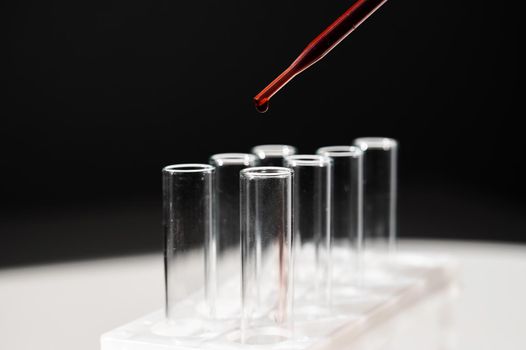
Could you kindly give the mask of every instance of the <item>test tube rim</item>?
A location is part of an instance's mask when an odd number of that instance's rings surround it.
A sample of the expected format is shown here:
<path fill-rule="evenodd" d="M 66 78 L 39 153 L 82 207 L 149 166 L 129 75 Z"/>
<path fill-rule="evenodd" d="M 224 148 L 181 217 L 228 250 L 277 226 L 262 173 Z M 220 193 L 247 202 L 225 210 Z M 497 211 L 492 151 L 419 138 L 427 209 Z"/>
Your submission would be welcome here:
<path fill-rule="evenodd" d="M 254 146 L 251 150 L 252 153 L 257 155 L 261 159 L 269 158 L 284 157 L 296 154 L 297 150 L 294 146 L 282 144 L 266 144 Z"/>
<path fill-rule="evenodd" d="M 219 166 L 226 165 L 249 165 L 255 162 L 257 158 L 254 154 L 246 153 L 220 153 L 211 155 L 210 160 L 214 162 Z"/>
<path fill-rule="evenodd" d="M 249 179 L 262 178 L 287 178 L 292 176 L 294 172 L 292 169 L 284 167 L 266 166 L 261 167 L 252 167 L 241 170 L 240 175 L 245 178 Z"/>
<path fill-rule="evenodd" d="M 174 174 L 175 173 L 209 173 L 215 170 L 214 166 L 208 164 L 192 163 L 184 163 L 180 164 L 176 164 L 167 166 L 163 168 L 163 172 Z"/>
<path fill-rule="evenodd" d="M 333 146 L 325 146 L 318 149 L 316 153 L 319 155 L 321 155 L 333 158 L 334 157 L 352 157 L 356 158 L 361 157 L 363 153 L 362 149 L 356 146 L 348 145 L 335 145 Z"/>
<path fill-rule="evenodd" d="M 386 150 L 386 151 L 398 148 L 398 141 L 392 138 L 382 137 L 361 137 L 354 140 L 353 144 L 360 148 L 362 151 L 366 151 L 367 149 Z"/>
<path fill-rule="evenodd" d="M 305 154 L 300 154 L 298 155 L 287 156 L 285 159 L 287 166 L 310 166 L 325 167 L 330 166 L 332 160 L 328 157 L 323 155 Z"/>

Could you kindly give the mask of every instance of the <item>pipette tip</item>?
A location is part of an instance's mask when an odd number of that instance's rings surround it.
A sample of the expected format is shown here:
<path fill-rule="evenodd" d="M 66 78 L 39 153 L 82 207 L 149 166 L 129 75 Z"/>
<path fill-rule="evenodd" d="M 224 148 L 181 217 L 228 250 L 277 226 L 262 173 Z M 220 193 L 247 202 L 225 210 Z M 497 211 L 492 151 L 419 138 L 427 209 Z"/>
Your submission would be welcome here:
<path fill-rule="evenodd" d="M 268 111 L 269 107 L 269 103 L 268 99 L 264 98 L 265 99 L 256 99 L 255 97 L 254 102 L 254 103 L 256 110 L 260 113 L 264 113 Z"/>

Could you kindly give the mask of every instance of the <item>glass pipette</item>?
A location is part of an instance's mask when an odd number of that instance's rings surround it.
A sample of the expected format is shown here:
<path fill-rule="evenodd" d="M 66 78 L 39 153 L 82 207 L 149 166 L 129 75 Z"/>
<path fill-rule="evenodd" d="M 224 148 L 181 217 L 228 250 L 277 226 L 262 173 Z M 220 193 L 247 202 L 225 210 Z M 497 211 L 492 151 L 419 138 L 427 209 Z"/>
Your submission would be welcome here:
<path fill-rule="evenodd" d="M 276 93 L 293 78 L 300 73 L 321 59 L 369 17 L 373 13 L 388 0 L 357 0 L 354 4 L 313 40 L 309 44 L 290 66 L 265 88 L 253 98 L 257 110 L 262 113 L 267 111 L 270 98 Z"/>

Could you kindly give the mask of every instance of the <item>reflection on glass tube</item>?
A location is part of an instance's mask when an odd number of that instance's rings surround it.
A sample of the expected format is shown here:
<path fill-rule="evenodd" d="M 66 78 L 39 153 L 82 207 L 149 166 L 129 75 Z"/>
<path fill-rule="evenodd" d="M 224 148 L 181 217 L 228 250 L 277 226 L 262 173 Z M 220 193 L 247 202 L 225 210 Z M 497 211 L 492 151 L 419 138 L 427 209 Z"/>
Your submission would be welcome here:
<path fill-rule="evenodd" d="M 212 316 L 214 309 L 214 293 L 210 286 L 211 269 L 209 256 L 213 255 L 213 213 L 212 209 L 213 195 L 214 167 L 206 164 L 180 164 L 165 167 L 162 172 L 163 182 L 163 221 L 164 243 L 165 281 L 165 313 L 168 320 L 174 322 L 182 316 L 177 313 L 176 304 L 188 294 L 184 281 L 186 274 L 181 268 L 189 255 L 198 255 L 204 263 L 204 279 L 205 298 L 208 311 Z M 200 246 L 204 240 L 204 247 Z"/>
<path fill-rule="evenodd" d="M 396 140 L 388 138 L 378 137 L 357 138 L 353 143 L 362 150 L 364 155 L 364 236 L 367 249 L 382 252 L 388 249 L 392 251 L 395 247 L 396 239 L 396 214 L 397 180 L 397 160 L 398 144 Z"/>
<path fill-rule="evenodd" d="M 243 343 L 254 344 L 266 344 L 281 341 L 286 335 L 283 331 L 290 327 L 293 302 L 293 265 L 292 234 L 292 188 L 293 170 L 281 167 L 254 167 L 241 170 L 241 229 L 242 251 L 242 306 L 241 337 Z"/>
<path fill-rule="evenodd" d="M 359 148 L 352 146 L 328 146 L 317 149 L 317 154 L 329 157 L 332 161 L 331 197 L 332 205 L 331 204 L 332 211 L 331 228 L 333 236 L 334 244 L 340 247 L 349 247 L 345 251 L 351 255 L 351 258 L 357 268 L 359 263 L 362 246 L 362 220 L 363 200 L 362 193 L 363 189 L 362 174 L 362 152 Z M 345 260 L 350 256 L 344 256 Z"/>
<path fill-rule="evenodd" d="M 251 152 L 256 155 L 259 160 L 259 166 L 284 166 L 284 158 L 287 156 L 293 155 L 297 153 L 297 151 L 295 147 L 289 145 L 272 144 L 268 145 L 261 145 L 253 147 Z"/>
<path fill-rule="evenodd" d="M 216 255 L 212 258 L 213 262 L 215 275 L 212 279 L 217 293 L 216 317 L 220 318 L 234 317 L 232 312 L 240 309 L 241 273 L 240 240 L 240 171 L 248 167 L 256 166 L 257 159 L 253 154 L 239 153 L 223 153 L 213 155 L 210 159 L 210 164 L 215 167 L 214 206 L 215 216 L 215 248 Z M 237 307 L 231 307 L 235 303 Z"/>
<path fill-rule="evenodd" d="M 295 288 L 297 295 L 311 292 L 298 290 L 300 285 L 311 287 L 315 290 L 311 304 L 330 305 L 331 281 L 331 260 L 330 199 L 331 159 L 320 155 L 294 155 L 285 158 L 286 165 L 294 171 L 293 195 L 294 207 L 293 215 L 294 219 L 295 264 L 300 267 L 295 270 Z M 310 304 L 308 308 L 314 309 Z"/>

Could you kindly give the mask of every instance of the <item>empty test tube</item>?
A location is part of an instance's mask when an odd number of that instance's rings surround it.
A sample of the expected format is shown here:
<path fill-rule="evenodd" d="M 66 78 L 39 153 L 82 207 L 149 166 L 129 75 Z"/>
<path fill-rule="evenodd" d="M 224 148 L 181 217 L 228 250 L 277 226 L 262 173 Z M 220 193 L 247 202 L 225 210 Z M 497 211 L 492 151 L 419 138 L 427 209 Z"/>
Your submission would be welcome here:
<path fill-rule="evenodd" d="M 388 250 L 392 251 L 395 247 L 396 239 L 396 209 L 397 187 L 397 160 L 398 144 L 396 140 L 388 138 L 378 137 L 366 137 L 354 140 L 354 144 L 362 150 L 364 155 L 364 237 L 367 250 L 371 250 L 381 252 Z"/>
<path fill-rule="evenodd" d="M 216 216 L 215 221 L 216 226 L 214 235 L 215 239 L 216 255 L 213 262 L 215 275 L 212 282 L 216 284 L 217 296 L 216 316 L 221 318 L 231 316 L 233 311 L 238 311 L 240 307 L 241 273 L 240 252 L 240 171 L 245 168 L 255 166 L 257 159 L 253 154 L 239 153 L 223 153 L 213 155 L 210 159 L 210 164 L 215 167 L 214 208 Z"/>
<path fill-rule="evenodd" d="M 295 260 L 296 266 L 301 266 L 301 269 L 295 269 L 295 286 L 296 292 L 310 293 L 308 291 L 299 291 L 299 285 L 305 285 L 311 288 L 314 287 L 314 297 L 317 304 L 329 305 L 331 286 L 331 245 L 330 216 L 331 210 L 330 201 L 331 159 L 320 155 L 294 155 L 285 158 L 286 165 L 294 171 L 293 193 L 294 209 L 293 213 L 294 219 L 294 232 Z"/>
<path fill-rule="evenodd" d="M 204 164 L 180 164 L 165 167 L 162 172 L 163 182 L 163 220 L 164 242 L 165 284 L 165 314 L 168 321 L 175 323 L 186 316 L 178 314 L 177 303 L 192 291 L 185 288 L 187 279 L 191 277 L 185 270 L 186 262 L 191 258 L 195 258 L 203 263 L 204 286 L 207 309 L 212 314 L 214 306 L 213 293 L 210 289 L 210 257 L 213 253 L 213 186 L 215 170 L 213 166 Z M 187 329 L 189 333 L 194 330 L 181 323 L 179 330 Z"/>
<path fill-rule="evenodd" d="M 292 188 L 293 170 L 282 167 L 254 167 L 242 170 L 240 183 L 241 195 L 241 229 L 242 251 L 242 301 L 241 342 L 249 344 L 265 344 L 277 342 L 286 339 L 290 325 L 293 303 L 292 199 Z"/>
<path fill-rule="evenodd" d="M 331 195 L 331 206 L 332 210 L 331 227 L 333 237 L 334 245 L 344 251 L 344 258 L 351 258 L 357 268 L 359 262 L 362 246 L 362 212 L 363 208 L 362 195 L 363 186 L 362 179 L 362 152 L 358 147 L 350 146 L 328 146 L 317 149 L 317 154 L 331 158 L 332 162 Z"/>
<path fill-rule="evenodd" d="M 279 167 L 284 166 L 284 158 L 288 156 L 296 154 L 297 152 L 296 148 L 292 146 L 288 145 L 271 144 L 269 145 L 261 145 L 253 147 L 251 152 L 256 155 L 259 160 L 259 166 L 277 166 Z"/>

